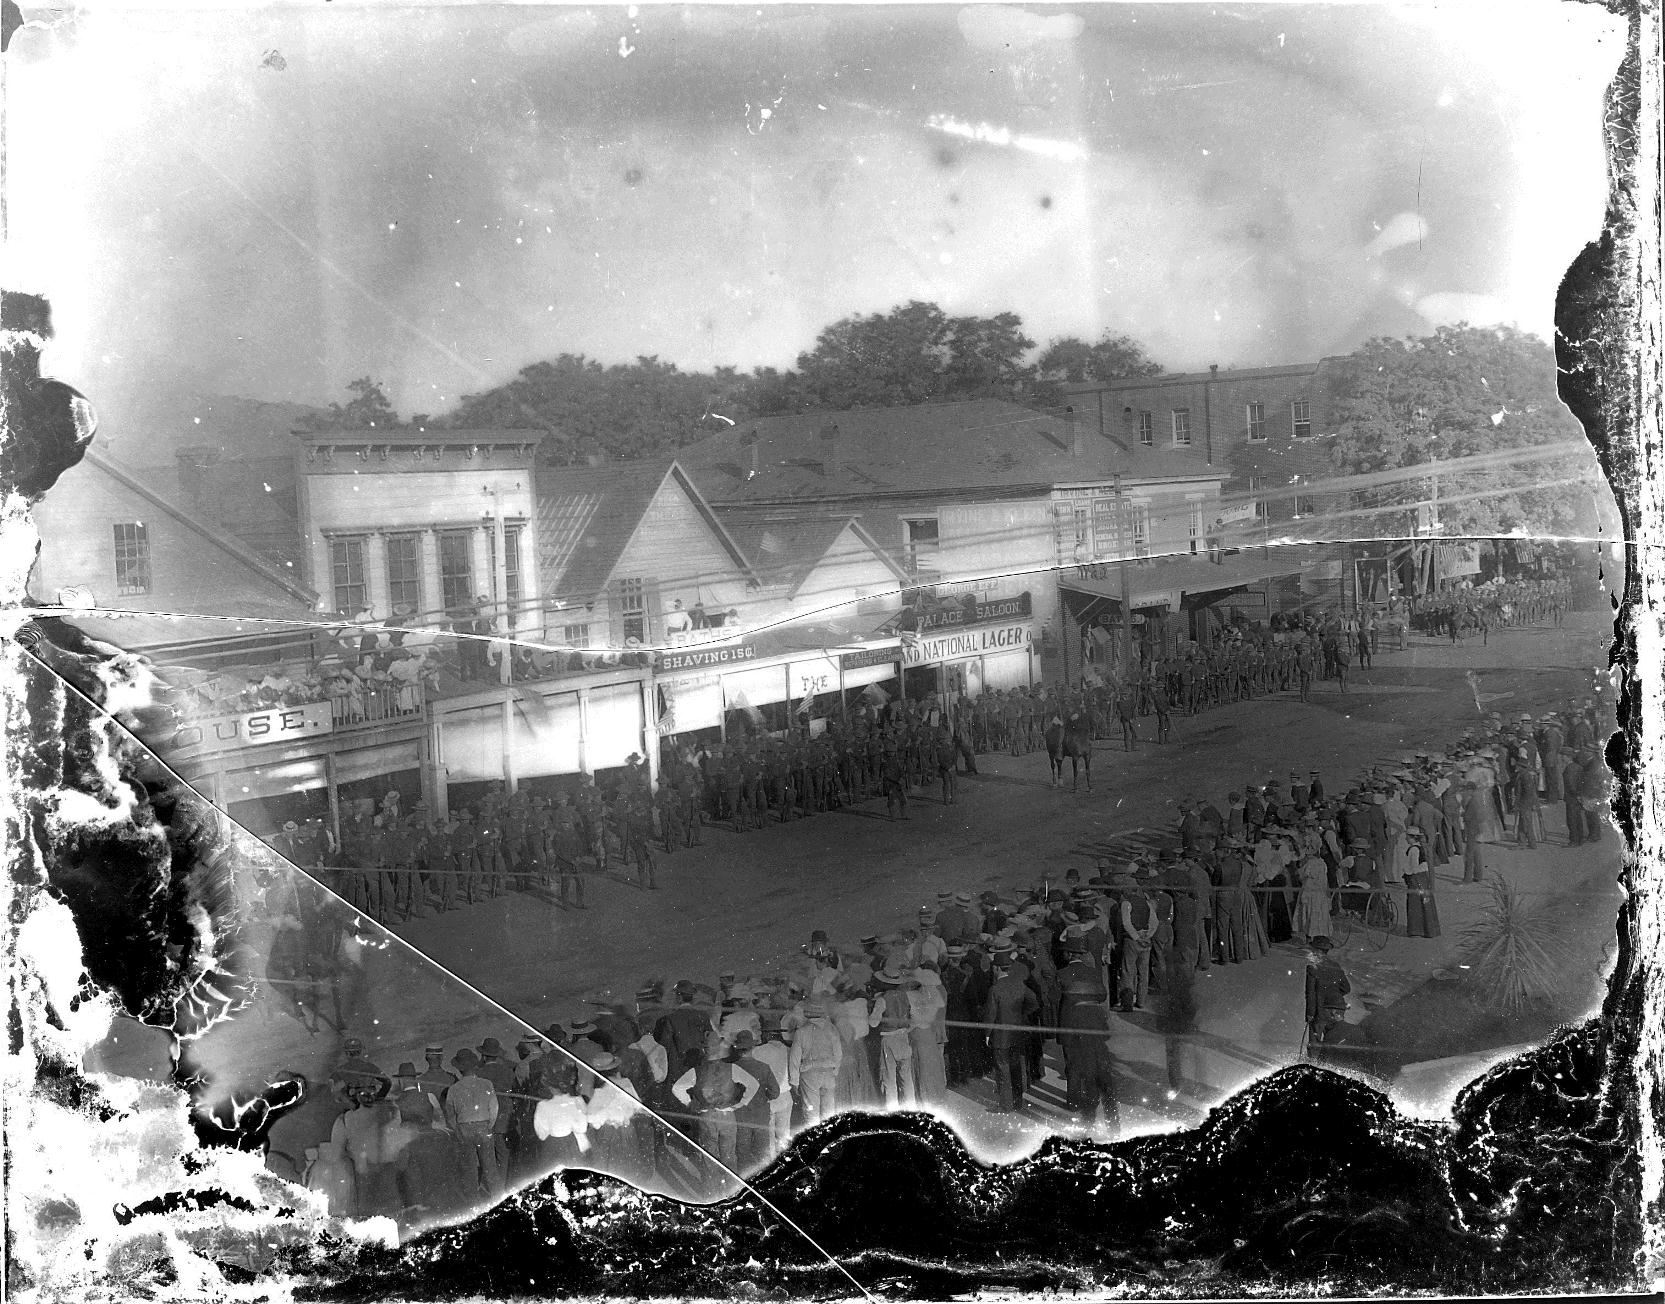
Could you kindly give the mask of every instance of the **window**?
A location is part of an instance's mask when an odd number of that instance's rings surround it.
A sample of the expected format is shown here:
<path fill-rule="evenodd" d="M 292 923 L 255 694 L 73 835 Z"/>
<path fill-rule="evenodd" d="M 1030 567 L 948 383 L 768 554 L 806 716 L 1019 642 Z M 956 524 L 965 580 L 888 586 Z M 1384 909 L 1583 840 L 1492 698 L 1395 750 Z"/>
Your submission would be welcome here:
<path fill-rule="evenodd" d="M 364 539 L 358 537 L 335 538 L 331 542 L 331 564 L 334 601 L 336 611 L 353 616 L 367 605 L 368 597 L 364 564 Z"/>
<path fill-rule="evenodd" d="M 1190 413 L 1188 409 L 1173 409 L 1172 414 L 1172 441 L 1174 447 L 1189 447 L 1191 443 Z"/>
<path fill-rule="evenodd" d="M 395 613 L 400 606 L 408 607 L 413 614 L 422 610 L 420 547 L 419 536 L 412 534 L 389 535 L 386 542 L 387 567 L 389 586 L 389 601 Z"/>
<path fill-rule="evenodd" d="M 588 648 L 590 641 L 590 631 L 588 623 L 566 624 L 562 629 L 562 641 L 568 646 L 574 648 Z"/>
<path fill-rule="evenodd" d="M 1204 505 L 1200 502 L 1194 502 L 1189 505 L 1188 540 L 1190 553 L 1194 555 L 1199 553 L 1202 544 L 1204 532 Z"/>
<path fill-rule="evenodd" d="M 1149 447 L 1154 445 L 1154 421 L 1153 414 L 1148 411 L 1141 411 L 1138 415 L 1138 432 L 1139 442 L 1144 446 Z"/>
<path fill-rule="evenodd" d="M 935 517 L 903 520 L 905 540 L 905 561 L 910 574 L 917 575 L 924 571 L 934 570 L 939 551 L 939 524 Z"/>
<path fill-rule="evenodd" d="M 1264 441 L 1266 437 L 1264 403 L 1255 402 L 1247 404 L 1246 413 L 1247 437 L 1250 441 Z"/>
<path fill-rule="evenodd" d="M 1095 555 L 1091 511 L 1087 505 L 1077 505 L 1072 508 L 1073 522 L 1073 548 L 1072 557 L 1078 564 L 1090 562 Z"/>
<path fill-rule="evenodd" d="M 1312 494 L 1297 493 L 1294 498 L 1294 514 L 1297 518 L 1311 516 L 1316 514 L 1315 498 Z"/>
<path fill-rule="evenodd" d="M 646 595 L 644 581 L 639 578 L 626 578 L 618 580 L 618 586 L 623 629 L 623 637 L 626 643 L 633 639 L 640 643 L 647 642 Z"/>
<path fill-rule="evenodd" d="M 151 593 L 152 584 L 147 527 L 142 523 L 114 523 L 114 558 L 118 594 L 122 596 L 143 596 Z"/>
<path fill-rule="evenodd" d="M 1139 559 L 1148 559 L 1150 555 L 1151 531 L 1151 509 L 1149 503 L 1135 502 L 1129 504 L 1129 518 L 1132 548 L 1132 555 Z"/>
<path fill-rule="evenodd" d="M 1254 514 L 1259 518 L 1266 518 L 1268 514 L 1268 506 L 1258 496 L 1265 489 L 1265 477 L 1261 475 L 1250 475 L 1248 485 L 1249 491 L 1253 499 Z"/>
<path fill-rule="evenodd" d="M 1306 439 L 1311 437 L 1312 433 L 1309 404 L 1308 400 L 1298 399 L 1292 403 L 1292 425 L 1294 437 L 1298 439 Z"/>
<path fill-rule="evenodd" d="M 520 542 L 521 526 L 504 526 L 505 583 L 506 597 L 511 625 L 519 614 L 522 597 L 520 557 Z M 495 538 L 488 554 L 490 567 L 490 586 L 494 602 L 497 591 L 496 554 Z"/>
<path fill-rule="evenodd" d="M 437 536 L 442 599 L 446 611 L 471 606 L 475 593 L 472 551 L 474 530 L 458 530 L 442 532 Z"/>

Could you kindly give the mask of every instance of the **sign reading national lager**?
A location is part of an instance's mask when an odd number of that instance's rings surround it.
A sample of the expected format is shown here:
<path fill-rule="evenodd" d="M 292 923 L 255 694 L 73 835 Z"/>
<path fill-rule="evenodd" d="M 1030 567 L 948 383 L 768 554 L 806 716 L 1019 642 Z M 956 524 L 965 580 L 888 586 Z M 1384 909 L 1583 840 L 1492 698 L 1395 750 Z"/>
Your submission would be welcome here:
<path fill-rule="evenodd" d="M 660 673 L 736 664 L 757 659 L 757 648 L 743 642 L 716 647 L 670 651 L 664 651 L 657 654 L 656 668 Z"/>
<path fill-rule="evenodd" d="M 1013 597 L 997 599 L 976 600 L 973 604 L 953 604 L 934 611 L 920 613 L 919 630 L 924 631 L 950 627 L 975 625 L 1022 618 L 1026 619 L 1032 615 L 1032 600 L 1029 591 Z"/>
<path fill-rule="evenodd" d="M 904 643 L 902 651 L 905 664 L 914 666 L 1028 648 L 1032 641 L 1032 627 L 1027 622 L 984 627 L 931 637 L 921 638 L 911 645 Z"/>

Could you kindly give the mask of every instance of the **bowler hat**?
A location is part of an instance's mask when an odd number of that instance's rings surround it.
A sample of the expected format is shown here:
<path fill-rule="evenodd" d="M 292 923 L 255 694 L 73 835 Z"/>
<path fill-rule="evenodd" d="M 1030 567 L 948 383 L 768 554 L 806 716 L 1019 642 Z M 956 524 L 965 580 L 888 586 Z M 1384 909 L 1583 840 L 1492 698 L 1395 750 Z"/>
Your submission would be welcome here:
<path fill-rule="evenodd" d="M 1312 938 L 1309 942 L 1310 948 L 1321 953 L 1329 953 L 1333 948 L 1333 942 L 1326 936 L 1319 936 Z"/>

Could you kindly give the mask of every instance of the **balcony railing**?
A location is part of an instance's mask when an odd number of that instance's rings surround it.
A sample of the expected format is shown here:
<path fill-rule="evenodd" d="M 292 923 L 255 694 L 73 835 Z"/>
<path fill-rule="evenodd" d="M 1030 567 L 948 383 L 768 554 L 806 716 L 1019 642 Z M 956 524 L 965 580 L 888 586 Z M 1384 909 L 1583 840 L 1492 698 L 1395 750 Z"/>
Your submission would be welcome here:
<path fill-rule="evenodd" d="M 423 684 L 419 681 L 411 684 L 365 685 L 331 691 L 328 695 L 333 725 L 337 729 L 376 724 L 407 717 L 421 716 L 425 698 Z"/>

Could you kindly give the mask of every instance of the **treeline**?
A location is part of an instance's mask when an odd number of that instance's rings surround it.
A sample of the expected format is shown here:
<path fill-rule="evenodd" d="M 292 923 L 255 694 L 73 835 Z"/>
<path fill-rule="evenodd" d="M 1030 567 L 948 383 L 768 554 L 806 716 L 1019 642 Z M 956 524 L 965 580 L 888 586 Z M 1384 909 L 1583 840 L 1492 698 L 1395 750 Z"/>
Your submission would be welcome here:
<path fill-rule="evenodd" d="M 1108 335 L 1093 343 L 1071 338 L 1055 340 L 1040 352 L 1014 313 L 951 317 L 935 304 L 913 301 L 882 314 L 849 317 L 827 326 L 791 369 L 759 368 L 748 374 L 727 366 L 708 372 L 685 371 L 652 355 L 612 365 L 570 352 L 526 367 L 510 382 L 463 398 L 453 412 L 438 418 L 422 414 L 402 422 L 376 381 L 366 377 L 351 382 L 352 400 L 333 406 L 327 424 L 335 427 L 534 428 L 547 432 L 541 457 L 554 464 L 640 458 L 667 453 L 740 419 L 814 409 L 853 409 L 995 397 L 1041 407 L 1061 405 L 1064 382 L 1158 374 L 1161 369 L 1133 339 Z"/>

